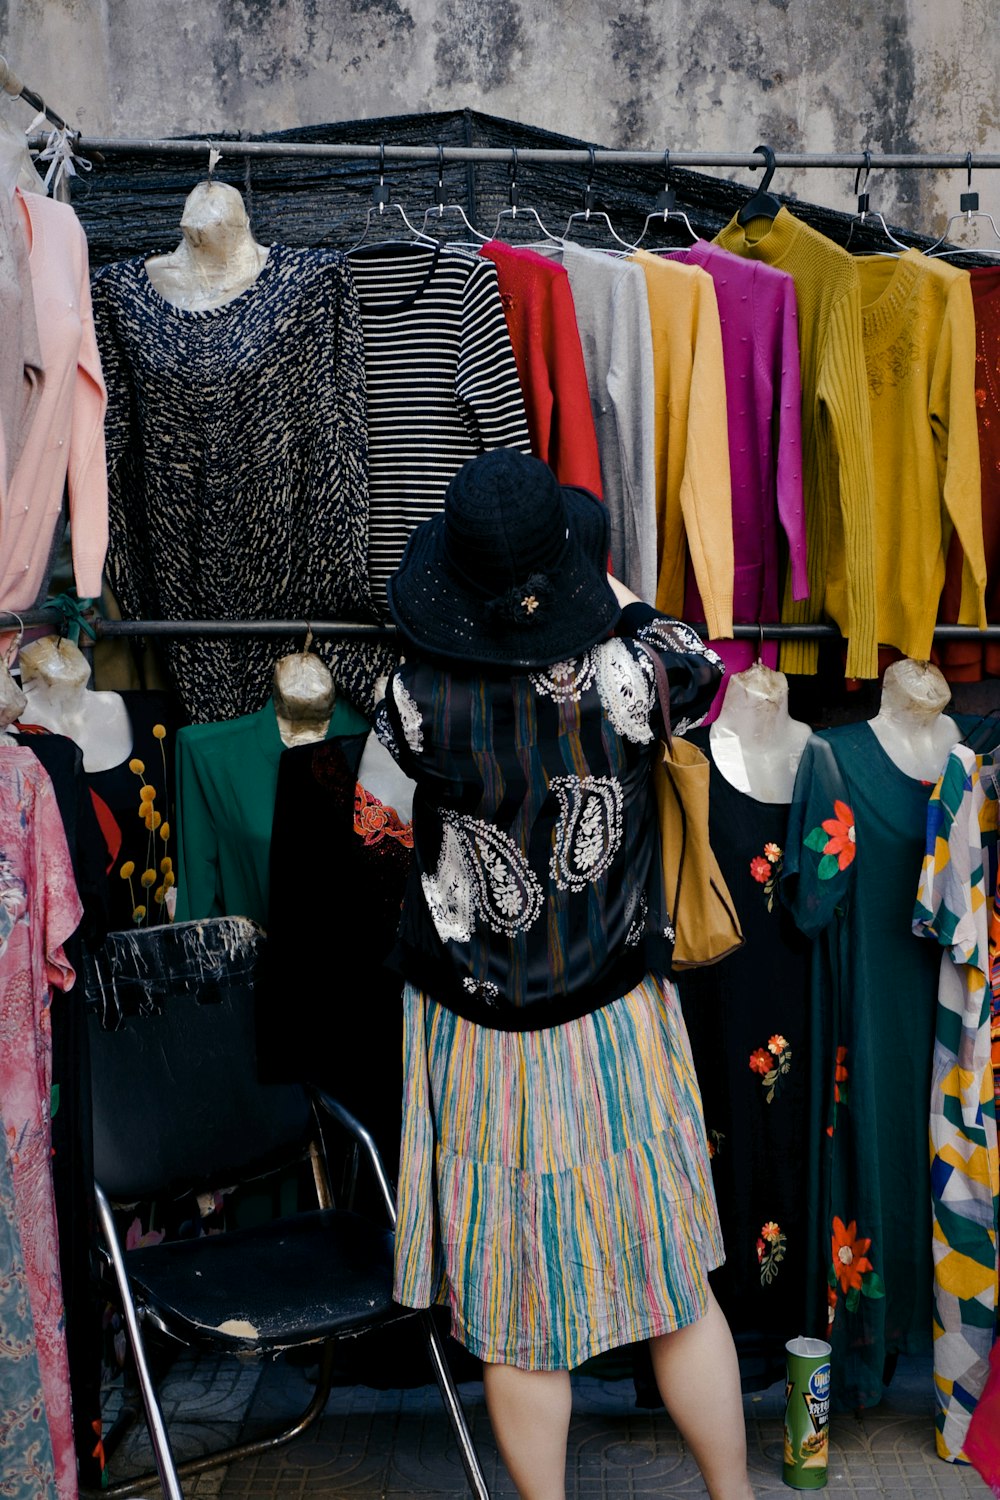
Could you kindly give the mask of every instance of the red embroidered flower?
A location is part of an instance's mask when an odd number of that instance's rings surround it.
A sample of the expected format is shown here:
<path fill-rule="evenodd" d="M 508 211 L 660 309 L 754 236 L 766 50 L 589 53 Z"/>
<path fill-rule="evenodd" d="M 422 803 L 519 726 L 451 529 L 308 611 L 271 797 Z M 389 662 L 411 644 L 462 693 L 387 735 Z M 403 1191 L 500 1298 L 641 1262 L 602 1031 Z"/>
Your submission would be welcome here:
<path fill-rule="evenodd" d="M 759 883 L 763 884 L 770 878 L 771 872 L 771 865 L 767 858 L 756 856 L 750 861 L 750 872 L 753 878 Z"/>
<path fill-rule="evenodd" d="M 845 1064 L 847 1049 L 843 1046 L 838 1046 L 836 1053 L 834 1098 L 837 1103 L 841 1102 L 840 1084 L 847 1081 L 849 1075 Z"/>
<path fill-rule="evenodd" d="M 768 1050 L 777 1056 L 789 1046 L 787 1039 L 781 1034 L 773 1034 L 768 1041 Z"/>
<path fill-rule="evenodd" d="M 758 1238 L 756 1242 L 756 1248 L 758 1263 L 762 1262 L 766 1247 L 765 1242 L 763 1238 Z"/>
<path fill-rule="evenodd" d="M 824 854 L 836 856 L 839 869 L 843 870 L 854 860 L 856 850 L 854 816 L 853 810 L 845 803 L 835 798 L 834 807 L 836 817 L 822 821 L 822 829 L 831 835 L 823 850 Z"/>
<path fill-rule="evenodd" d="M 871 1238 L 858 1238 L 856 1221 L 851 1221 L 846 1227 L 840 1217 L 834 1216 L 832 1224 L 833 1232 L 831 1239 L 833 1270 L 842 1292 L 846 1294 L 852 1288 L 860 1289 L 864 1273 L 873 1269 L 873 1265 L 866 1254 L 871 1244 Z"/>
<path fill-rule="evenodd" d="M 773 1066 L 773 1059 L 769 1051 L 764 1048 L 757 1048 L 749 1057 L 749 1067 L 753 1071 L 763 1075 L 770 1071 Z"/>

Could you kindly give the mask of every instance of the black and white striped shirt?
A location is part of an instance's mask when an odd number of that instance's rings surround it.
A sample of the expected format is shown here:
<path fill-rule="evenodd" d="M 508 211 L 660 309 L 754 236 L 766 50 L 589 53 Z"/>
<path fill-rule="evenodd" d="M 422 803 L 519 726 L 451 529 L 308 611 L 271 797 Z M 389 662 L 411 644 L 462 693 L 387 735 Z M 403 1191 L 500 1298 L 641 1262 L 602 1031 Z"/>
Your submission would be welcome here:
<path fill-rule="evenodd" d="M 367 391 L 369 459 L 369 574 L 376 607 L 387 614 L 385 583 L 400 562 L 409 535 L 420 522 L 441 511 L 448 482 L 465 461 L 489 449 L 506 446 L 530 453 L 529 435 L 521 391 L 493 263 L 446 246 L 430 247 L 403 242 L 356 249 L 348 258 L 361 306 Z"/>

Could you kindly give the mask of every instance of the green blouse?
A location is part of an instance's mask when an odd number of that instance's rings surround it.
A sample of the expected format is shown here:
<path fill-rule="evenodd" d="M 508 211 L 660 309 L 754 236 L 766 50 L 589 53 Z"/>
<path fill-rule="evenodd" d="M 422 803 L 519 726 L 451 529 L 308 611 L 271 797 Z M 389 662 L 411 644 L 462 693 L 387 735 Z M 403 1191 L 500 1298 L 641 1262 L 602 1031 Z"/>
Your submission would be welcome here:
<path fill-rule="evenodd" d="M 178 921 L 225 915 L 242 915 L 266 925 L 268 910 L 270 841 L 280 758 L 284 748 L 272 702 L 258 712 L 221 723 L 195 725 L 179 730 L 176 747 L 178 897 L 175 917 Z M 342 698 L 338 697 L 325 738 L 362 732 L 368 727 L 365 719 Z"/>

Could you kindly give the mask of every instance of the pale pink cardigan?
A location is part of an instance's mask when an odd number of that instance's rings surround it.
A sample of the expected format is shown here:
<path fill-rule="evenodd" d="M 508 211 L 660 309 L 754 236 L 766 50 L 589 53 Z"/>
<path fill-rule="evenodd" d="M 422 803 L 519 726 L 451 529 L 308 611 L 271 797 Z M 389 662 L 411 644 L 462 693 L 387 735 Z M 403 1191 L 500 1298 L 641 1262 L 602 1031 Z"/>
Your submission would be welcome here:
<path fill-rule="evenodd" d="M 108 534 L 107 481 L 103 424 L 106 399 L 91 311 L 88 248 L 83 228 L 71 206 L 31 193 L 16 192 L 21 224 L 29 242 L 29 261 L 44 374 L 42 393 L 0 512 L 0 609 L 25 610 L 35 603 L 46 583 L 67 480 L 75 584 L 80 597 L 99 596 Z"/>

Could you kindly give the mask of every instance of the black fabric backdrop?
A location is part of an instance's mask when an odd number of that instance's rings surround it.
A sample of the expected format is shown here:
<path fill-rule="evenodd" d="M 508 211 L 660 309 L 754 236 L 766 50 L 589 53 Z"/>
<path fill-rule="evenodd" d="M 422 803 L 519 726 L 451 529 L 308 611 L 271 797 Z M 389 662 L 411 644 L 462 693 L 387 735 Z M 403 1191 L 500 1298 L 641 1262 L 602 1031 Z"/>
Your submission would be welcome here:
<path fill-rule="evenodd" d="M 255 236 L 262 242 L 348 247 L 360 238 L 378 171 L 374 159 L 228 158 L 224 153 L 226 140 L 523 148 L 586 148 L 590 143 L 468 109 L 343 122 L 267 134 L 221 134 L 210 139 L 224 152 L 214 176 L 239 188 L 246 198 Z M 207 173 L 207 138 L 185 137 L 206 142 L 197 157 L 153 156 L 114 149 L 72 181 L 72 200 L 87 233 L 93 264 L 174 249 L 184 197 Z M 630 243 L 638 236 L 665 182 L 663 166 L 637 167 L 601 162 L 594 173 L 595 208 L 606 212 L 618 233 Z M 518 163 L 519 208 L 535 208 L 550 232 L 560 235 L 571 212 L 581 210 L 589 169 L 580 165 Z M 671 182 L 696 232 L 710 238 L 752 193 L 762 174 L 747 171 L 741 184 L 684 169 L 671 169 Z M 448 203 L 461 203 L 478 229 L 489 234 L 500 209 L 509 207 L 509 163 L 445 163 L 444 180 Z M 855 253 L 885 247 L 884 235 L 841 213 L 794 199 L 794 171 L 778 169 L 770 190 L 794 207 L 795 214 Z M 438 174 L 436 162 L 387 162 L 384 180 L 419 228 L 426 210 L 433 206 Z M 667 228 L 655 224 L 643 242 L 648 246 L 688 243 L 685 226 L 677 220 Z M 613 244 L 605 230 L 575 222 L 572 236 L 582 242 Z M 524 243 L 538 236 L 530 224 L 505 222 L 503 237 Z M 374 238 L 400 237 L 399 215 L 389 214 Z M 893 229 L 908 243 L 926 247 L 932 239 Z M 444 218 L 444 234 L 457 239 L 455 216 Z"/>

